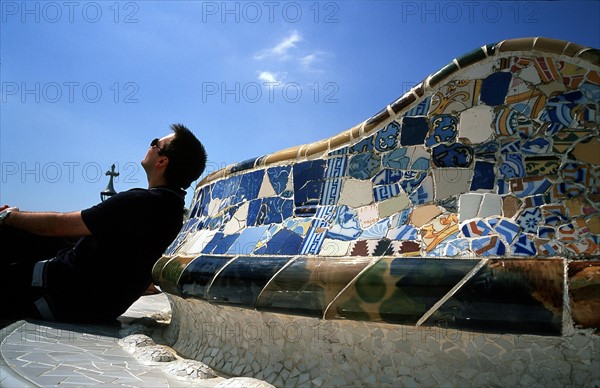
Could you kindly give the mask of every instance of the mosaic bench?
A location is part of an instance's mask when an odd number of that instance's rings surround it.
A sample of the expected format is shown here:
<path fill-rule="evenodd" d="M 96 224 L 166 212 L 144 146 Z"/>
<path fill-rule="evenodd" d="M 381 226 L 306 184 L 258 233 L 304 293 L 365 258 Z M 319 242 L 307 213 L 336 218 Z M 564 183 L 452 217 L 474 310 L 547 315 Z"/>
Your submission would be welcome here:
<path fill-rule="evenodd" d="M 228 374 L 258 377 L 276 385 L 361 385 L 568 384 L 597 386 L 600 381 L 599 336 L 595 333 L 600 327 L 600 50 L 546 38 L 522 38 L 486 45 L 456 59 L 363 123 L 333 137 L 238 163 L 209 175 L 197 186 L 189 217 L 179 235 L 155 266 L 152 275 L 171 302 L 174 317 L 167 333 L 174 349 Z"/>

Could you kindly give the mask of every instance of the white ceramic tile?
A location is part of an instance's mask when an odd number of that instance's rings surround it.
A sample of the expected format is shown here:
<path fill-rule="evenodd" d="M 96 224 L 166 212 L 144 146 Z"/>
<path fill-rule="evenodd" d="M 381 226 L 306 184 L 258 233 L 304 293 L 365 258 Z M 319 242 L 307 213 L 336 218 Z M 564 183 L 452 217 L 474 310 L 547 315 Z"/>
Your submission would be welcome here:
<path fill-rule="evenodd" d="M 492 125 L 494 117 L 493 107 L 485 105 L 477 105 L 466 110 L 461 113 L 459 123 L 459 137 L 463 138 L 467 138 L 474 144 L 482 143 L 488 139 L 494 132 Z"/>
<path fill-rule="evenodd" d="M 364 181 L 355 179 L 345 179 L 341 190 L 338 205 L 345 205 L 356 208 L 374 203 L 373 194 L 373 187 L 372 182 L 368 180 Z"/>

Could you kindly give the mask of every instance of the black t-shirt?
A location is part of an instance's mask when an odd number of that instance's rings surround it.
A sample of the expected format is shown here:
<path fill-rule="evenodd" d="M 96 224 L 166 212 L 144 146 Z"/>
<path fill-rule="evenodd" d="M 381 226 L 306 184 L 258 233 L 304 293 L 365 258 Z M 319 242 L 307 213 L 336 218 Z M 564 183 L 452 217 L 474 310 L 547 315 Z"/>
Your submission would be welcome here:
<path fill-rule="evenodd" d="M 49 264 L 46 276 L 46 284 L 51 299 L 53 312 L 58 319 L 73 320 L 110 320 L 119 316 L 142 295 L 151 282 L 151 271 L 154 264 L 177 235 L 182 226 L 185 191 L 168 187 L 159 187 L 150 189 L 134 189 L 117 194 L 103 202 L 81 212 L 82 218 L 92 235 L 81 238 L 73 249 L 60 252 Z"/>

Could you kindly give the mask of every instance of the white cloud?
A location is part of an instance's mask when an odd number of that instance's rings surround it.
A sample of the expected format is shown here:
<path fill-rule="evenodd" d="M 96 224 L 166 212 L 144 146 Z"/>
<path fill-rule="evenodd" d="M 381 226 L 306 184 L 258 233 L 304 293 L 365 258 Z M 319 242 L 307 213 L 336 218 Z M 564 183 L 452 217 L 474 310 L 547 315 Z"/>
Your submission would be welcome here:
<path fill-rule="evenodd" d="M 280 59 L 284 59 L 288 57 L 288 51 L 296 47 L 296 43 L 300 42 L 303 39 L 297 31 L 293 31 L 291 35 L 285 38 L 273 47 L 266 49 L 262 50 L 256 54 L 254 58 L 259 60 L 271 57 L 279 58 Z"/>
<path fill-rule="evenodd" d="M 285 83 L 285 79 L 287 75 L 287 73 L 278 73 L 280 72 L 275 73 L 267 71 L 259 71 L 258 79 L 263 82 L 266 83 L 272 84 L 273 87 L 278 87 Z"/>
<path fill-rule="evenodd" d="M 317 59 L 316 54 L 310 54 L 300 58 L 300 61 L 302 65 L 307 67 L 309 66 Z"/>

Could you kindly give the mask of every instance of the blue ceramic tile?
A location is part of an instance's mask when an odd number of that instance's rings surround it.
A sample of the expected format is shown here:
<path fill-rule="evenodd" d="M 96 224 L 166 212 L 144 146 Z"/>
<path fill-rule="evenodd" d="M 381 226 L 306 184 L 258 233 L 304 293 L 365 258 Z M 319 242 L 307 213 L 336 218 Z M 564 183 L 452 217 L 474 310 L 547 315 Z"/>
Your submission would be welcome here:
<path fill-rule="evenodd" d="M 541 226 L 538 228 L 537 235 L 540 238 L 548 239 L 552 239 L 556 237 L 556 232 L 555 228 L 546 226 Z"/>
<path fill-rule="evenodd" d="M 521 198 L 544 193 L 552 186 L 552 182 L 547 179 L 543 177 L 536 177 L 532 178 L 514 179 L 510 181 L 510 189 L 517 197 Z"/>
<path fill-rule="evenodd" d="M 364 180 L 372 178 L 381 168 L 381 162 L 379 154 L 369 153 L 365 153 L 363 154 L 359 154 L 352 157 L 349 162 L 348 169 L 348 175 L 352 177 L 357 179 Z"/>
<path fill-rule="evenodd" d="M 512 248 L 513 254 L 520 256 L 535 256 L 537 252 L 534 242 L 526 234 L 522 234 L 514 244 Z"/>
<path fill-rule="evenodd" d="M 403 192 L 399 184 L 395 183 L 395 184 L 377 186 L 373 188 L 373 193 L 375 202 L 380 202 L 387 199 L 394 197 Z"/>
<path fill-rule="evenodd" d="M 343 177 L 346 170 L 347 161 L 346 157 L 336 157 L 328 159 L 325 177 L 326 178 L 323 185 L 323 191 L 320 200 L 320 205 L 333 205 L 337 204 L 343 181 Z"/>
<path fill-rule="evenodd" d="M 582 106 L 579 104 L 584 104 L 588 102 L 581 91 L 573 91 L 571 92 L 567 92 L 548 98 L 546 105 L 540 116 L 541 121 L 557 123 L 564 126 L 569 127 L 575 116 L 575 110 Z"/>
<path fill-rule="evenodd" d="M 261 226 L 257 227 L 248 227 L 244 228 L 240 235 L 235 242 L 229 249 L 226 254 L 233 254 L 237 255 L 244 254 L 250 254 L 254 249 L 254 248 L 265 232 L 269 227 L 267 226 Z"/>
<path fill-rule="evenodd" d="M 500 150 L 501 154 L 519 153 L 521 152 L 521 144 L 520 140 L 509 140 L 501 143 Z"/>
<path fill-rule="evenodd" d="M 385 185 L 395 183 L 400 181 L 403 177 L 404 173 L 398 170 L 394 170 L 386 168 L 382 170 L 372 178 L 373 185 Z"/>
<path fill-rule="evenodd" d="M 297 206 L 317 205 L 319 203 L 322 190 L 324 173 L 326 162 L 322 159 L 298 163 L 293 166 L 294 203 Z"/>
<path fill-rule="evenodd" d="M 481 256 L 503 256 L 506 252 L 506 247 L 502 241 L 496 236 L 489 236 L 487 237 L 475 238 L 471 240 L 471 248 L 474 253 Z"/>
<path fill-rule="evenodd" d="M 506 219 L 502 219 L 495 227 L 495 231 L 504 237 L 505 241 L 509 244 L 513 244 L 512 243 L 521 230 L 519 225 L 511 221 Z"/>
<path fill-rule="evenodd" d="M 256 170 L 258 171 L 249 172 L 243 175 L 242 176 L 241 181 L 234 200 L 235 203 L 252 200 L 257 198 L 261 187 L 264 175 L 264 170 Z"/>
<path fill-rule="evenodd" d="M 349 148 L 351 147 L 344 147 L 337 150 L 332 151 L 328 153 L 328 156 L 338 156 L 345 155 L 349 153 Z"/>
<path fill-rule="evenodd" d="M 424 144 L 425 137 L 426 137 L 429 130 L 429 125 L 428 121 L 426 117 L 409 117 L 405 116 L 402 120 L 402 130 L 400 136 L 400 144 L 403 146 L 408 146 Z"/>
<path fill-rule="evenodd" d="M 401 225 L 396 227 L 390 228 L 387 234 L 387 237 L 392 240 L 397 240 L 401 241 L 406 240 L 413 241 L 418 239 L 418 230 L 414 226 L 410 225 Z"/>
<path fill-rule="evenodd" d="M 522 144 L 521 149 L 524 154 L 531 154 L 535 155 L 544 154 L 548 153 L 551 149 L 550 139 L 540 137 L 540 138 L 529 139 Z"/>
<path fill-rule="evenodd" d="M 303 240 L 300 236 L 286 228 L 282 228 L 263 245 L 254 251 L 253 254 L 260 255 L 295 255 L 299 253 Z"/>
<path fill-rule="evenodd" d="M 530 208 L 523 211 L 517 220 L 517 224 L 521 227 L 522 231 L 526 233 L 532 233 L 537 234 L 537 229 L 539 224 L 542 219 L 542 215 L 539 208 Z"/>
<path fill-rule="evenodd" d="M 266 284 L 278 270 L 282 268 L 290 259 L 286 257 L 251 257 L 241 256 L 229 263 L 216 277 L 207 292 L 207 298 L 210 302 L 223 303 L 252 307 L 255 303 L 256 299 Z"/>
<path fill-rule="evenodd" d="M 544 209 L 543 216 L 543 220 L 546 225 L 556 226 L 565 223 L 569 221 L 569 217 L 566 213 L 566 208 L 561 208 Z"/>
<path fill-rule="evenodd" d="M 289 177 L 291 170 L 291 166 L 285 166 L 283 167 L 274 167 L 267 169 L 267 175 L 272 186 L 274 190 L 277 195 L 281 195 L 284 191 L 287 185 Z"/>
<path fill-rule="evenodd" d="M 474 172 L 473 178 L 470 189 L 471 191 L 475 191 L 481 189 L 488 190 L 492 190 L 494 187 L 496 178 L 494 169 L 495 165 L 494 163 L 479 161 L 475 161 Z"/>
<path fill-rule="evenodd" d="M 424 204 L 433 200 L 433 192 L 428 188 L 421 185 L 408 196 L 413 205 L 419 205 Z"/>
<path fill-rule="evenodd" d="M 383 219 L 368 227 L 363 231 L 361 235 L 361 239 L 383 239 L 386 235 L 388 231 L 389 227 L 389 219 Z"/>
<path fill-rule="evenodd" d="M 496 161 L 496 154 L 501 146 L 497 141 L 493 140 L 487 142 L 475 145 L 473 150 L 476 157 L 483 160 L 490 161 Z"/>
<path fill-rule="evenodd" d="M 415 160 L 414 161 L 410 167 L 411 170 L 420 170 L 425 171 L 429 170 L 430 166 L 430 159 L 426 157 L 420 157 Z"/>
<path fill-rule="evenodd" d="M 406 116 L 422 116 L 427 115 L 428 112 L 430 107 L 430 101 L 431 97 L 429 96 L 424 99 L 415 106 L 409 110 L 403 115 Z"/>
<path fill-rule="evenodd" d="M 322 218 L 325 212 L 329 213 L 332 210 L 333 206 L 329 206 L 327 207 L 323 207 L 318 210 L 315 218 L 304 239 L 303 245 L 300 250 L 300 254 L 305 255 L 314 255 L 318 254 L 325 238 L 327 234 L 326 231 L 330 224 Z M 329 215 L 325 216 L 329 218 Z"/>
<path fill-rule="evenodd" d="M 432 153 L 432 157 L 434 164 L 438 167 L 469 167 L 473 159 L 473 151 L 471 147 L 460 143 L 455 143 L 451 145 L 442 144 L 433 148 Z"/>
<path fill-rule="evenodd" d="M 202 255 L 193 260 L 184 270 L 179 279 L 179 286 L 182 291 L 182 296 L 187 297 L 206 298 L 206 291 L 215 274 L 232 258 L 230 257 Z"/>
<path fill-rule="evenodd" d="M 499 175 L 507 179 L 524 177 L 526 174 L 525 166 L 522 155 L 515 153 L 505 154 L 502 157 L 502 163 L 499 169 Z"/>
<path fill-rule="evenodd" d="M 407 148 L 398 148 L 393 151 L 389 153 L 384 154 L 382 158 L 382 163 L 383 167 L 395 169 L 400 170 L 404 170 L 408 168 L 409 163 L 410 159 L 406 156 Z"/>
<path fill-rule="evenodd" d="M 390 227 L 395 228 L 395 227 L 399 227 L 407 223 L 409 219 L 412 212 L 412 208 L 408 207 L 408 208 L 404 209 L 390 217 Z"/>
<path fill-rule="evenodd" d="M 461 226 L 461 231 L 465 237 L 476 237 L 485 236 L 489 235 L 492 231 L 492 229 L 485 221 L 481 220 L 472 221 L 465 224 Z"/>
<path fill-rule="evenodd" d="M 481 88 L 480 101 L 490 106 L 502 105 L 503 104 L 508 91 L 512 76 L 511 72 L 497 72 L 490 75 L 483 80 Z"/>
<path fill-rule="evenodd" d="M 458 132 L 458 118 L 453 115 L 444 114 L 442 115 L 433 116 L 431 120 L 431 133 L 427 137 L 424 144 L 431 147 L 441 143 L 452 143 L 456 139 Z"/>
<path fill-rule="evenodd" d="M 400 184 L 406 193 L 411 194 L 416 188 L 420 186 L 421 182 L 427 177 L 426 173 L 421 171 L 406 171 L 403 180 L 400 181 Z"/>
<path fill-rule="evenodd" d="M 280 197 L 269 197 L 266 198 L 250 201 L 247 219 L 247 226 L 256 226 L 276 223 L 280 223 L 282 222 L 293 214 L 293 202 Z"/>
<path fill-rule="evenodd" d="M 286 219 L 291 217 L 293 213 L 293 201 L 284 199 L 282 198 L 277 197 L 273 198 L 265 198 L 264 202 L 267 206 L 267 213 L 266 217 L 264 221 L 265 224 L 277 223 L 281 223 Z"/>
<path fill-rule="evenodd" d="M 469 251 L 470 247 L 470 240 L 465 238 L 457 238 L 447 242 L 445 255 L 450 257 L 457 256 Z"/>
<path fill-rule="evenodd" d="M 216 254 L 225 254 L 235 242 L 240 234 L 233 234 L 231 235 L 227 235 L 223 236 L 212 251 L 211 253 Z"/>
<path fill-rule="evenodd" d="M 333 239 L 348 241 L 357 239 L 361 235 L 362 230 L 356 211 L 344 205 L 338 207 L 335 214 L 331 228 L 327 232 L 327 237 Z"/>
<path fill-rule="evenodd" d="M 379 152 L 383 152 L 390 151 L 396 148 L 398 141 L 398 136 L 400 132 L 400 126 L 397 122 L 392 122 L 384 128 L 379 130 L 376 134 L 374 141 L 375 149 Z"/>
<path fill-rule="evenodd" d="M 372 135 L 362 140 L 349 148 L 349 153 L 351 154 L 355 154 L 371 152 L 373 151 L 373 144 L 375 136 L 376 135 Z"/>
<path fill-rule="evenodd" d="M 225 233 L 217 232 L 213 237 L 210 242 L 207 243 L 202 251 L 203 254 L 210 254 L 217 246 L 220 241 L 223 237 Z"/>
<path fill-rule="evenodd" d="M 500 195 L 510 194 L 510 188 L 509 181 L 508 181 L 504 179 L 498 179 L 496 182 L 497 193 Z"/>

